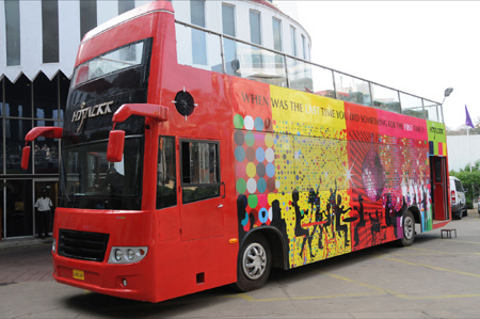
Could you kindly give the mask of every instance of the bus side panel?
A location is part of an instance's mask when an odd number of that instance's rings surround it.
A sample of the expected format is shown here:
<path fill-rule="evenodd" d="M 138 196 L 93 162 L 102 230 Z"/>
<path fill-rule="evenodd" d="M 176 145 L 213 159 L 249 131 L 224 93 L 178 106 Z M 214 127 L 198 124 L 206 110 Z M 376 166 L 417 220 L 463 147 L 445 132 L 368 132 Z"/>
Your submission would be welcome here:
<path fill-rule="evenodd" d="M 288 261 L 290 268 L 398 239 L 403 237 L 402 216 L 411 205 L 419 208 L 422 228 L 431 217 L 427 139 L 425 120 L 419 119 L 314 95 L 270 86 L 270 104 L 272 111 L 273 134 L 248 123 L 259 116 L 255 110 L 250 108 L 239 98 L 240 112 L 234 115 L 235 130 L 234 139 L 237 145 L 235 156 L 237 192 L 237 206 L 240 238 L 253 229 L 264 226 L 275 226 L 280 230 L 289 246 Z M 243 90 L 248 93 L 248 86 L 244 85 Z"/>
<path fill-rule="evenodd" d="M 398 239 L 403 237 L 402 217 L 409 207 L 414 206 L 420 211 L 419 221 L 423 232 L 427 223 L 431 218 L 429 171 L 426 121 L 421 119 L 352 104 L 344 102 L 347 115 L 349 161 L 351 165 L 352 186 L 352 206 L 358 213 L 359 220 L 353 223 L 353 249 L 356 250 Z"/>
<path fill-rule="evenodd" d="M 161 277 L 159 292 L 162 300 L 167 294 L 169 298 L 236 282 L 237 271 L 238 234 L 235 192 L 234 173 L 234 156 L 233 135 L 230 97 L 224 92 L 230 88 L 229 77 L 221 74 L 177 64 L 176 55 L 167 60 L 166 56 L 162 65 L 161 81 L 158 86 L 162 87 L 160 104 L 169 107 L 168 120 L 160 125 L 159 135 L 176 136 L 176 141 L 202 141 L 218 143 L 220 155 L 220 167 L 219 196 L 202 200 L 185 203 L 183 197 L 189 189 L 183 189 L 182 180 L 182 164 L 189 165 L 186 159 L 181 158 L 181 151 L 177 149 L 178 204 L 180 229 L 178 229 L 179 238 L 173 238 L 172 232 L 168 236 L 173 242 L 162 242 L 160 250 L 165 256 L 161 257 L 160 268 L 169 270 L 163 274 L 174 274 Z M 180 114 L 173 103 L 178 92 L 185 92 L 192 96 L 196 105 L 192 113 L 187 116 Z M 205 203 L 215 201 L 215 205 L 208 209 Z M 163 287 L 175 286 L 168 293 Z"/>
<path fill-rule="evenodd" d="M 159 243 L 157 260 L 155 272 L 157 275 L 157 294 L 156 301 L 161 301 L 225 285 L 236 281 L 236 277 L 232 275 L 230 270 L 224 268 L 227 266 L 234 269 L 236 265 L 235 259 L 233 265 L 221 261 L 222 258 L 230 259 L 231 244 L 219 237 L 215 238 L 186 241 L 164 241 Z"/>

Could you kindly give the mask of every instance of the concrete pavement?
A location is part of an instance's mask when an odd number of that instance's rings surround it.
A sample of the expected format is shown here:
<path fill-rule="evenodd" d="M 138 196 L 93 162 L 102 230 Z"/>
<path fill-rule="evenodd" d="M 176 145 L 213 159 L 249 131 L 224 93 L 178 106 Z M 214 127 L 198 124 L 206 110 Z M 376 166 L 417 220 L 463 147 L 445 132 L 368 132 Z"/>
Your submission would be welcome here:
<path fill-rule="evenodd" d="M 236 293 L 227 287 L 223 287 L 155 304 L 120 299 L 93 293 L 53 282 L 51 275 L 50 245 L 46 242 L 34 247 L 0 250 L 0 273 L 9 273 L 8 277 L 0 277 L 0 318 L 184 318 L 480 318 L 480 218 L 477 210 L 471 210 L 468 217 L 448 224 L 445 228 L 456 228 L 458 238 L 440 239 L 440 229 L 418 235 L 413 246 L 405 248 L 383 245 L 327 260 L 319 263 L 287 271 L 274 270 L 267 284 L 261 289 L 246 293 Z"/>

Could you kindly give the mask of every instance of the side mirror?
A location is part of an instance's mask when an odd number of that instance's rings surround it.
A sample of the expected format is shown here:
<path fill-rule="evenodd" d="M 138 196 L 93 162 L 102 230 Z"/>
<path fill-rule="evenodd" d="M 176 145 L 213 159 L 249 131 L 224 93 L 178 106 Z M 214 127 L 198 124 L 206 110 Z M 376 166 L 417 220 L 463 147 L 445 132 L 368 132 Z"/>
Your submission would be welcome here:
<path fill-rule="evenodd" d="M 25 146 L 22 151 L 22 153 L 21 168 L 24 170 L 28 170 L 31 148 L 30 146 Z"/>
<path fill-rule="evenodd" d="M 123 157 L 124 149 L 125 135 L 125 131 L 121 130 L 116 130 L 114 131 L 110 131 L 109 136 L 109 141 L 107 149 L 107 160 L 110 162 L 121 162 Z"/>

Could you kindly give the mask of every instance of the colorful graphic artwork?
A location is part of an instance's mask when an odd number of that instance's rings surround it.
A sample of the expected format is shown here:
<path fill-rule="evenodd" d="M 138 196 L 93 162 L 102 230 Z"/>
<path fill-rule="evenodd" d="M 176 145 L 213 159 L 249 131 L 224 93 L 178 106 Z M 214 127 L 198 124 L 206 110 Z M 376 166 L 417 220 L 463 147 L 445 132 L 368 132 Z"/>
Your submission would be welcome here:
<path fill-rule="evenodd" d="M 236 167 L 236 188 L 240 238 L 256 227 L 276 227 L 284 238 L 289 250 L 289 264 L 291 268 L 401 238 L 403 234 L 402 218 L 408 207 L 417 207 L 420 214 L 422 231 L 431 229 L 432 219 L 430 192 L 429 154 L 445 154 L 440 141 L 431 136 L 440 124 L 431 122 L 427 130 L 427 121 L 302 92 L 256 83 L 254 88 L 250 88 L 244 83 L 239 83 L 236 102 L 236 112 L 233 117 Z M 436 146 L 435 153 L 431 153 L 432 141 Z M 262 95 L 250 93 L 255 89 Z"/>

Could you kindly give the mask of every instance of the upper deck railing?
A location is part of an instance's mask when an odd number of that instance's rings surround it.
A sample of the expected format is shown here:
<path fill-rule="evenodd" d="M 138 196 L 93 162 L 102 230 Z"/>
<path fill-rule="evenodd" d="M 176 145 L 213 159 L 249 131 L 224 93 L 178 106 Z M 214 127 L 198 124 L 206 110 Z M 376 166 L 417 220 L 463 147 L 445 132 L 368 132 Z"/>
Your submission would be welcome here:
<path fill-rule="evenodd" d="M 442 123 L 444 123 L 442 105 L 440 103 L 417 96 L 361 78 L 304 60 L 278 51 L 267 49 L 257 45 L 239 40 L 227 35 L 217 33 L 200 27 L 177 21 L 176 26 L 177 52 L 178 63 L 192 66 L 203 69 L 254 80 L 306 92 L 407 115 Z"/>

